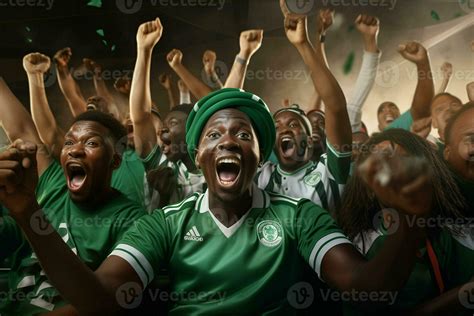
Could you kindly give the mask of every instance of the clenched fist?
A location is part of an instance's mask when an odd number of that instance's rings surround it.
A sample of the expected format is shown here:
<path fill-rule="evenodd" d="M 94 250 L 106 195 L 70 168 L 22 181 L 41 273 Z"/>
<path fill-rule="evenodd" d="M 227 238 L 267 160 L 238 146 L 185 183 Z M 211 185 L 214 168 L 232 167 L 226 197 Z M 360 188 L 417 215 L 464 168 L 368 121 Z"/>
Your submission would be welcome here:
<path fill-rule="evenodd" d="M 25 70 L 28 74 L 43 74 L 47 72 L 50 67 L 51 63 L 50 58 L 47 56 L 40 53 L 30 53 L 23 58 L 23 66 Z"/>
<path fill-rule="evenodd" d="M 181 65 L 182 62 L 183 54 L 180 50 L 176 49 L 173 49 L 173 50 L 169 52 L 167 56 L 167 60 L 171 68 L 175 68 L 177 66 Z"/>
<path fill-rule="evenodd" d="M 261 46 L 263 39 L 263 30 L 259 29 L 255 29 L 253 30 L 249 30 L 243 31 L 240 35 L 239 43 L 240 45 L 240 53 L 247 59 L 251 57 Z"/>
<path fill-rule="evenodd" d="M 210 50 L 206 50 L 203 55 L 203 62 L 204 68 L 206 73 L 210 76 L 215 72 L 214 67 L 215 69 L 215 64 L 217 57 L 215 52 Z"/>
<path fill-rule="evenodd" d="M 163 29 L 160 19 L 156 18 L 155 20 L 143 23 L 139 26 L 136 37 L 137 44 L 139 49 L 152 50 L 153 48 L 160 39 L 162 35 Z"/>
<path fill-rule="evenodd" d="M 399 45 L 398 50 L 402 57 L 418 65 L 423 63 L 427 63 L 428 61 L 428 55 L 427 50 L 423 47 L 421 43 L 413 41 L 409 42 L 405 44 Z"/>

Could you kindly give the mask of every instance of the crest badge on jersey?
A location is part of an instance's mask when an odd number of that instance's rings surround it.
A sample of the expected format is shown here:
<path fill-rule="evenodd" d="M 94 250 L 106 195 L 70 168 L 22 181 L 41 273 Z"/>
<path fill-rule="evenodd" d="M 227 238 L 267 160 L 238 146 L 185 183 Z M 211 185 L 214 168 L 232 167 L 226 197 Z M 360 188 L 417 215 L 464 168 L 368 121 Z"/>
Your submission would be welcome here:
<path fill-rule="evenodd" d="M 274 247 L 278 246 L 281 242 L 283 238 L 283 230 L 281 225 L 279 222 L 272 220 L 264 220 L 257 225 L 257 235 L 260 242 L 264 245 L 268 247 Z"/>
<path fill-rule="evenodd" d="M 319 172 L 315 172 L 317 173 L 312 173 L 308 175 L 303 178 L 304 183 L 305 183 L 310 186 L 316 186 L 316 185 L 321 179 L 321 173 Z"/>

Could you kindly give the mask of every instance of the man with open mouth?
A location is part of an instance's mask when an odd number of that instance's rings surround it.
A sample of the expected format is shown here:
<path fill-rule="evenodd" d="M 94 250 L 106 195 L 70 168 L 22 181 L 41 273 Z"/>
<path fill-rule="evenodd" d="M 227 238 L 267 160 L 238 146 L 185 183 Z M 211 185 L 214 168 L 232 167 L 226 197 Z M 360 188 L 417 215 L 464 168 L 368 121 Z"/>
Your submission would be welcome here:
<path fill-rule="evenodd" d="M 285 31 L 288 39 L 298 51 L 310 71 L 314 87 L 325 105 L 325 140 L 327 148 L 327 153 L 322 155 L 319 161 L 312 161 L 314 142 L 312 125 L 305 113 L 297 105 L 281 109 L 274 114 L 276 133 L 275 153 L 278 159 L 278 165 L 268 161 L 259 171 L 257 182 L 259 187 L 271 192 L 275 192 L 296 198 L 303 197 L 309 199 L 318 205 L 333 213 L 339 203 L 341 194 L 350 172 L 351 162 L 352 133 L 344 95 L 338 83 L 324 61 L 321 45 L 317 45 L 314 49 L 308 37 L 307 26 L 303 25 L 297 28 L 298 24 L 294 20 L 285 21 Z"/>
<path fill-rule="evenodd" d="M 121 164 L 121 153 L 116 150 L 115 144 L 125 136 L 125 131 L 121 124 L 111 116 L 97 111 L 83 113 L 77 117 L 66 135 L 59 162 L 51 157 L 45 149 L 38 151 L 34 177 L 26 180 L 25 186 L 32 188 L 27 195 L 20 198 L 12 205 L 7 203 L 2 204 L 8 208 L 13 208 L 33 200 L 37 203 L 35 210 L 42 209 L 42 216 L 31 218 L 29 226 L 38 233 L 44 236 L 54 231 L 63 240 L 63 246 L 71 250 L 83 264 L 92 269 L 98 268 L 115 244 L 136 220 L 145 214 L 139 204 L 130 200 L 123 194 L 111 187 L 112 172 Z M 0 231 L 2 246 L 0 253 L 0 260 L 9 259 L 8 286 L 13 297 L 24 297 L 20 300 L 0 299 L 0 313 L 11 315 L 36 315 L 57 309 L 66 303 L 45 275 L 38 258 L 13 218 L 9 215 L 4 215 L 1 220 Z M 0 85 L 1 107 L 1 119 L 10 122 L 6 127 L 7 134 L 12 141 L 19 136 L 36 143 L 41 143 L 31 118 L 2 81 Z M 7 189 L 9 197 L 18 196 L 14 191 Z M 21 122 L 20 134 L 15 133 L 15 127 Z M 47 218 L 52 225 L 48 228 L 44 221 Z M 36 190 L 31 187 L 37 183 Z"/>
<path fill-rule="evenodd" d="M 35 151 L 21 142 L 14 145 L 19 154 L 5 153 L 0 155 L 1 167 L 8 169 L 11 161 L 27 161 L 20 170 L 10 169 L 19 177 L 14 182 L 0 171 L 0 183 L 16 194 L 12 195 L 0 194 L 0 201 L 10 208 L 13 216 L 29 240 L 51 281 L 72 305 L 64 308 L 63 312 L 86 314 L 108 314 L 139 305 L 142 291 L 157 277 L 161 267 L 168 267 L 171 277 L 171 291 L 180 297 L 170 305 L 170 314 L 264 314 L 268 312 L 285 315 L 298 313 L 288 296 L 288 290 L 304 277 L 302 268 L 307 264 L 325 282 L 341 291 L 372 291 L 401 288 L 409 275 L 417 246 L 424 239 L 418 227 L 410 227 L 405 220 L 400 221 L 401 228 L 386 238 L 383 250 L 368 263 L 340 231 L 332 218 L 325 210 L 306 199 L 292 198 L 259 190 L 253 182 L 259 162 L 269 159 L 275 141 L 275 130 L 272 117 L 265 103 L 257 95 L 228 87 L 210 94 L 197 103 L 186 124 L 188 151 L 203 173 L 209 186 L 205 193 L 197 193 L 178 204 L 172 205 L 143 217 L 125 235 L 102 265 L 95 272 L 79 261 L 56 232 L 46 235 L 39 234 L 31 228 L 30 221 L 38 207 L 34 198 L 27 198 L 34 189 L 34 170 Z M 417 214 L 423 210 L 401 203 L 402 210 Z M 187 296 L 190 290 L 201 295 Z M 134 297 L 122 297 L 124 293 L 131 293 Z M 417 189 L 428 196 L 423 186 Z M 367 184 L 375 185 L 371 177 Z M 417 191 L 409 194 L 421 194 Z"/>

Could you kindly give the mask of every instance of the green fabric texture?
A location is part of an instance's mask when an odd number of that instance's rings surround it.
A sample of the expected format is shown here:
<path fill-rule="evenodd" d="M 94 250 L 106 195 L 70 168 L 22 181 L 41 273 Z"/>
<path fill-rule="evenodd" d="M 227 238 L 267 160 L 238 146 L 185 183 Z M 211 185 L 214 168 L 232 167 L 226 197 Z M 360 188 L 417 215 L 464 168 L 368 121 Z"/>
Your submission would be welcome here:
<path fill-rule="evenodd" d="M 274 123 L 272 116 L 265 102 L 259 97 L 243 90 L 232 88 L 225 88 L 212 93 L 198 101 L 189 115 L 186 126 L 186 140 L 189 154 L 194 162 L 195 156 L 195 149 L 198 148 L 199 140 L 205 125 L 211 116 L 215 113 L 223 109 L 230 108 L 234 108 L 246 114 L 250 119 L 258 138 L 260 148 L 266 161 L 270 156 L 274 146 L 276 135 Z"/>

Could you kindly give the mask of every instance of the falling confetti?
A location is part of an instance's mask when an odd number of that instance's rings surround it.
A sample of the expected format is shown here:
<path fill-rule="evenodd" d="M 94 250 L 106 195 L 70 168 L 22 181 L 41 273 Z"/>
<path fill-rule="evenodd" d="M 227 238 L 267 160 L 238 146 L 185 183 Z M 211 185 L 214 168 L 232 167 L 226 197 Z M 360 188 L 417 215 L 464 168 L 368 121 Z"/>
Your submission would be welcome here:
<path fill-rule="evenodd" d="M 32 43 L 32 39 L 31 38 L 27 38 L 28 43 Z"/>
<path fill-rule="evenodd" d="M 345 75 L 349 74 L 352 70 L 355 57 L 355 53 L 352 51 L 348 56 L 346 59 L 345 63 L 344 61 L 343 71 Z"/>
<path fill-rule="evenodd" d="M 89 3 L 87 3 L 88 6 L 92 6 L 94 7 L 101 8 L 102 6 L 102 1 L 100 0 L 90 0 Z"/>
<path fill-rule="evenodd" d="M 104 37 L 104 30 L 102 29 L 97 29 L 96 32 L 97 34 L 103 37 Z"/>
<path fill-rule="evenodd" d="M 30 32 L 31 30 L 27 25 L 25 28 L 27 32 Z"/>
<path fill-rule="evenodd" d="M 438 21 L 440 20 L 440 16 L 439 15 L 436 11 L 432 10 L 431 12 L 431 16 L 434 20 Z"/>
<path fill-rule="evenodd" d="M 111 48 L 112 53 L 114 50 L 115 52 L 116 46 L 116 45 L 113 45 Z"/>
<path fill-rule="evenodd" d="M 108 44 L 106 40 L 102 40 L 102 41 L 106 47 L 107 45 L 108 47 Z"/>

